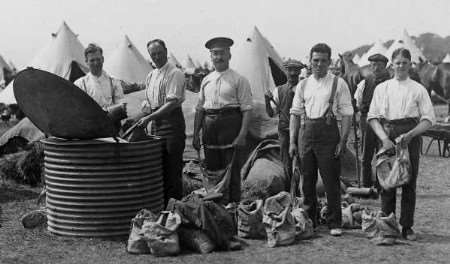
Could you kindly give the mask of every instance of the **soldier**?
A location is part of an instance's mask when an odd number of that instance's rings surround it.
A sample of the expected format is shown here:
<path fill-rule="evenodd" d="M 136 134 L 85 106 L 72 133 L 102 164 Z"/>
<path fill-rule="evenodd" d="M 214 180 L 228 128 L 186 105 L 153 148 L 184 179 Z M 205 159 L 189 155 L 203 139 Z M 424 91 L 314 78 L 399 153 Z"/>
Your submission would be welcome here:
<path fill-rule="evenodd" d="M 230 48 L 233 43 L 232 39 L 220 37 L 208 40 L 205 45 L 210 52 L 212 62 L 214 66 L 215 70 L 205 77 L 201 84 L 194 125 L 193 147 L 198 150 L 200 149 L 200 138 L 199 133 L 203 129 L 202 140 L 204 148 L 206 169 L 214 171 L 223 169 L 232 161 L 233 155 L 239 157 L 241 148 L 245 146 L 252 105 L 252 96 L 249 81 L 244 77 L 235 71 L 229 68 L 229 62 L 231 58 Z M 237 164 L 232 165 L 232 172 L 229 190 L 229 194 L 230 202 L 240 202 L 240 160 L 237 158 Z"/>

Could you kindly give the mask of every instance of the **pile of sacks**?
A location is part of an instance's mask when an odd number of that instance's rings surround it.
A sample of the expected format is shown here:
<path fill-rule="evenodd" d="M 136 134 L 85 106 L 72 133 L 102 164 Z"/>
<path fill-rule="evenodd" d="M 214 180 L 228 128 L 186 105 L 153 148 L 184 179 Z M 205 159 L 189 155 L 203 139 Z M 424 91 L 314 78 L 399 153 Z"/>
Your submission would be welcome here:
<path fill-rule="evenodd" d="M 244 201 L 239 204 L 238 209 L 238 233 L 239 237 L 257 239 L 267 237 L 267 242 L 269 247 L 273 247 L 292 244 L 297 240 L 311 238 L 314 233 L 312 220 L 308 217 L 306 213 L 301 207 L 301 201 L 300 201 L 287 192 L 283 191 L 266 199 L 263 205 L 263 200 L 249 201 Z"/>
<path fill-rule="evenodd" d="M 171 199 L 168 204 L 166 210 L 157 215 L 145 209 L 141 210 L 132 221 L 130 234 L 127 246 L 127 252 L 137 254 L 151 254 L 157 256 L 173 256 L 179 254 L 182 248 L 194 251 L 202 254 L 211 252 L 214 250 L 227 250 L 236 249 L 236 244 L 233 240 L 236 228 L 232 217 L 225 207 L 212 201 L 205 200 L 198 195 L 192 194 L 180 200 Z"/>

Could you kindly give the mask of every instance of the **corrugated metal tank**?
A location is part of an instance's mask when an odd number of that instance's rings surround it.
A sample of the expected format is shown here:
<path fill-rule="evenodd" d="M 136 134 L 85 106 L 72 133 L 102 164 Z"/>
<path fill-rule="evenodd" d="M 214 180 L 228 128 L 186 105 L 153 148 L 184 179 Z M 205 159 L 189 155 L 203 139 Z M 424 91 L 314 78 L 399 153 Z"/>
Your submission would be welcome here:
<path fill-rule="evenodd" d="M 93 237 L 116 236 L 128 235 L 130 228 L 130 221 L 140 209 L 145 208 L 158 212 L 163 208 L 162 139 L 154 137 L 148 140 L 130 143 L 118 143 L 99 140 L 67 140 L 52 138 L 41 140 L 44 144 L 44 155 L 45 177 L 47 192 L 48 231 L 61 235 Z"/>

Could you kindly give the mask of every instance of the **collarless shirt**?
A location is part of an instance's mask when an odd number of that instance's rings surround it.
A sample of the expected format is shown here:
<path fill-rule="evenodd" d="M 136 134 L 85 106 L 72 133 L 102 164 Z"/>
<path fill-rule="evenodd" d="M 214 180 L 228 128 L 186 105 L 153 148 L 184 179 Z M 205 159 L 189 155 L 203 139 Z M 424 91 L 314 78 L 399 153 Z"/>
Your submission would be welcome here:
<path fill-rule="evenodd" d="M 252 109 L 252 96 L 250 84 L 247 79 L 231 69 L 227 69 L 226 71 L 220 72 L 215 71 L 206 76 L 203 80 L 200 88 L 199 99 L 197 106 L 198 109 L 218 109 L 226 107 L 240 107 L 241 111 L 247 111 Z"/>
<path fill-rule="evenodd" d="M 420 120 L 429 120 L 433 125 L 435 122 L 435 115 L 431 100 L 425 88 L 417 82 L 408 78 L 404 80 L 391 79 L 380 84 L 375 89 L 367 119 L 383 118 L 389 120 L 393 120 L 407 118 L 420 118 Z"/>
<path fill-rule="evenodd" d="M 145 85 L 146 89 L 146 98 L 147 100 L 143 102 L 143 108 L 154 109 L 158 108 L 165 104 L 168 101 L 173 100 L 177 100 L 177 104 L 181 105 L 184 100 L 185 96 L 185 90 L 184 86 L 185 78 L 183 73 L 171 63 L 167 62 L 164 66 L 159 69 L 153 69 L 148 75 L 146 79 Z"/>
<path fill-rule="evenodd" d="M 124 98 L 123 89 L 119 80 L 115 79 L 111 77 L 103 71 L 101 75 L 97 77 L 90 72 L 77 80 L 73 83 L 85 92 L 91 97 L 104 109 L 106 109 L 110 106 L 117 103 Z"/>
<path fill-rule="evenodd" d="M 323 117 L 329 106 L 329 100 L 331 95 L 333 82 L 335 75 L 328 73 L 323 78 L 317 79 L 312 75 L 306 79 L 301 80 L 295 89 L 295 93 L 290 114 L 301 116 L 305 114 L 309 118 L 318 118 Z M 332 109 L 333 113 L 337 116 L 348 116 L 353 114 L 353 110 L 349 88 L 342 78 L 338 78 L 338 81 L 335 96 Z"/>

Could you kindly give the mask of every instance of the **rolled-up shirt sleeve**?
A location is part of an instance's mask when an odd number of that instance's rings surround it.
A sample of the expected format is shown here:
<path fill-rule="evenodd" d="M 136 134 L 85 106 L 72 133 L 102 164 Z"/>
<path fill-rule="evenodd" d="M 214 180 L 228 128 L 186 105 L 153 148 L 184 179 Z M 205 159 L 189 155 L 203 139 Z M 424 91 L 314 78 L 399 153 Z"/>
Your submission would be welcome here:
<path fill-rule="evenodd" d="M 361 106 L 362 100 L 363 95 L 365 87 L 365 80 L 362 80 L 361 82 L 357 84 L 357 88 L 354 95 L 354 99 L 356 100 L 356 104 L 359 108 Z"/>
<path fill-rule="evenodd" d="M 353 114 L 353 107 L 352 105 L 350 91 L 347 84 L 344 80 L 340 78 L 338 81 L 338 89 L 336 97 L 337 101 L 336 106 L 337 106 L 336 110 L 339 115 L 344 116 L 348 116 Z"/>
<path fill-rule="evenodd" d="M 196 108 L 196 110 L 202 110 L 204 109 L 205 97 L 204 92 L 204 88 L 206 84 L 205 79 L 204 79 L 201 84 L 199 93 L 198 94 L 198 100 Z"/>
<path fill-rule="evenodd" d="M 245 78 L 241 77 L 238 84 L 239 84 L 237 91 L 238 101 L 239 102 L 241 111 L 247 111 L 252 109 L 253 107 L 252 94 L 250 85 L 249 81 Z"/>
<path fill-rule="evenodd" d="M 428 93 L 424 87 L 421 87 L 424 89 L 420 89 L 420 92 L 418 98 L 418 108 L 420 116 L 420 120 L 426 120 L 430 121 L 433 126 L 436 123 L 436 119 L 434 110 L 430 97 Z"/>
<path fill-rule="evenodd" d="M 166 101 L 175 100 L 179 103 L 183 102 L 184 101 L 185 93 L 185 88 L 184 84 L 185 80 L 184 74 L 180 71 L 176 70 L 172 75 L 170 81 L 169 79 L 166 95 Z"/>
<path fill-rule="evenodd" d="M 124 99 L 124 94 L 122 85 L 120 80 L 113 78 L 112 79 L 112 83 L 114 91 L 114 102 L 116 103 L 121 100 Z"/>
<path fill-rule="evenodd" d="M 303 80 L 297 84 L 292 104 L 290 111 L 290 114 L 293 115 L 300 116 L 304 114 L 305 112 L 304 104 L 304 100 L 301 98 L 303 93 L 301 90 L 303 85 L 301 84 L 307 79 L 305 79 Z"/>
<path fill-rule="evenodd" d="M 377 86 L 376 87 L 373 94 L 372 101 L 371 100 L 369 111 L 367 115 L 367 121 L 371 120 L 372 119 L 377 119 L 383 117 L 382 108 L 381 103 L 382 105 L 382 99 L 381 97 L 382 93 L 381 91 L 383 90 L 381 85 L 384 85 L 382 84 L 381 84 Z"/>

